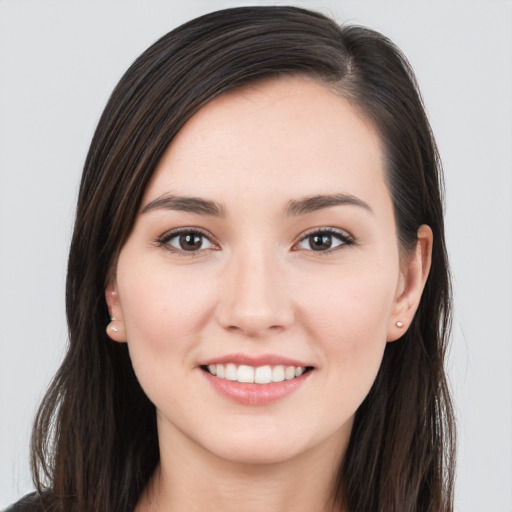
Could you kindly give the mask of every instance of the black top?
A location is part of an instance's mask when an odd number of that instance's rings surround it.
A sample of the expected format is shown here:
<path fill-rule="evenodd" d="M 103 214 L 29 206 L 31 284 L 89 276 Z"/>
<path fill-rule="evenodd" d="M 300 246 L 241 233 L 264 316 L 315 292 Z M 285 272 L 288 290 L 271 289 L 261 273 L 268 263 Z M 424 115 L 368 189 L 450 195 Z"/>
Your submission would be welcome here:
<path fill-rule="evenodd" d="M 5 512 L 43 512 L 44 510 L 40 498 L 35 491 L 32 493 L 27 495 L 17 502 L 9 507 Z"/>

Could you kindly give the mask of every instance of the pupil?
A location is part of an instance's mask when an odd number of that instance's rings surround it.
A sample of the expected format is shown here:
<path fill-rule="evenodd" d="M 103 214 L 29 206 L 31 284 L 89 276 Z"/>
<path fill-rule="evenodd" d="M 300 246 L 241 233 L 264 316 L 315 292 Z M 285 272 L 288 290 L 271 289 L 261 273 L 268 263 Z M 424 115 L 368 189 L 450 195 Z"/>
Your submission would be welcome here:
<path fill-rule="evenodd" d="M 194 234 L 184 234 L 180 236 L 180 243 L 181 247 L 185 250 L 195 250 L 200 248 L 202 244 L 201 236 Z"/>
<path fill-rule="evenodd" d="M 310 244 L 312 249 L 315 250 L 329 249 L 331 247 L 332 243 L 332 239 L 330 235 L 312 235 Z"/>

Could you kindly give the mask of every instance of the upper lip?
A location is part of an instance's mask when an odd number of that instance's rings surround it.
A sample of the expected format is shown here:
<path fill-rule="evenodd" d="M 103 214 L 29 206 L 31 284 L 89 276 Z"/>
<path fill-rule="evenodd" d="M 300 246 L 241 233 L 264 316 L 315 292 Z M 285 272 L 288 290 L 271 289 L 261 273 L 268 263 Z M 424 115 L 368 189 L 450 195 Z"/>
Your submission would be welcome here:
<path fill-rule="evenodd" d="M 246 365 L 256 367 L 269 365 L 274 366 L 281 365 L 285 366 L 304 367 L 313 366 L 305 362 L 280 355 L 274 354 L 251 355 L 240 353 L 235 353 L 209 359 L 201 362 L 199 366 L 205 366 L 219 364 L 226 364 L 231 363 L 241 365 Z"/>

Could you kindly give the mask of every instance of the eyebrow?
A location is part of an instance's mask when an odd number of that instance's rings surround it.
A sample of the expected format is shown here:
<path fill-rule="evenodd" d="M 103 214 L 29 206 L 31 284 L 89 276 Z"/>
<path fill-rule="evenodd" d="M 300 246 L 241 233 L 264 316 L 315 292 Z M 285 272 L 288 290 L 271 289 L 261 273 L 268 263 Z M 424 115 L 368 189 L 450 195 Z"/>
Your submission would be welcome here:
<path fill-rule="evenodd" d="M 286 215 L 291 216 L 301 215 L 336 206 L 347 205 L 358 206 L 372 213 L 373 212 L 370 206 L 363 200 L 351 194 L 338 193 L 332 194 L 317 195 L 289 201 L 285 210 Z"/>
<path fill-rule="evenodd" d="M 223 218 L 226 216 L 224 207 L 215 201 L 194 197 L 181 196 L 169 194 L 165 194 L 158 197 L 146 204 L 142 210 L 142 214 L 152 211 L 159 210 L 165 210 L 184 211 L 201 215 L 206 215 Z M 286 216 L 297 216 L 336 206 L 345 205 L 357 206 L 372 212 L 371 208 L 366 202 L 351 194 L 338 193 L 336 194 L 326 194 L 311 196 L 295 200 L 288 201 L 285 211 Z"/>
<path fill-rule="evenodd" d="M 182 211 L 218 217 L 225 217 L 225 209 L 219 204 L 210 200 L 194 197 L 179 196 L 175 195 L 165 194 L 147 203 L 142 210 L 142 214 L 152 211 L 161 209 L 166 210 L 173 210 Z"/>

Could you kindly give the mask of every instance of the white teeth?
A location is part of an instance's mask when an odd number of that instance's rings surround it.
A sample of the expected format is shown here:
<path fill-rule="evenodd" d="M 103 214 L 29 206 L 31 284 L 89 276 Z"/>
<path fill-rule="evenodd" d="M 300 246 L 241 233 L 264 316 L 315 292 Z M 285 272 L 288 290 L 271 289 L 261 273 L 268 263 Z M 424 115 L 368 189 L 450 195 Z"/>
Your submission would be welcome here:
<path fill-rule="evenodd" d="M 254 382 L 258 384 L 266 384 L 272 382 L 272 370 L 270 366 L 264 366 L 256 368 L 255 373 L 255 377 Z"/>
<path fill-rule="evenodd" d="M 245 383 L 252 383 L 254 382 L 255 374 L 254 368 L 250 366 L 245 365 L 241 365 L 238 367 L 237 378 L 238 382 Z"/>
<path fill-rule="evenodd" d="M 210 374 L 223 379 L 245 383 L 268 384 L 274 382 L 281 382 L 285 380 L 290 380 L 294 378 L 299 377 L 305 372 L 305 367 L 299 367 L 279 365 L 273 366 L 267 365 L 258 367 L 254 367 L 247 365 L 238 365 L 231 363 L 226 364 L 208 365 L 207 369 Z"/>
<path fill-rule="evenodd" d="M 272 369 L 272 381 L 275 382 L 281 382 L 285 380 L 285 371 L 284 366 L 280 365 L 281 366 L 274 366 Z"/>
<path fill-rule="evenodd" d="M 295 378 L 295 367 L 291 366 L 288 366 L 285 371 L 285 379 L 288 380 Z"/>
<path fill-rule="evenodd" d="M 230 363 L 226 365 L 225 375 L 225 379 L 234 381 L 237 380 L 237 368 L 235 364 Z"/>

